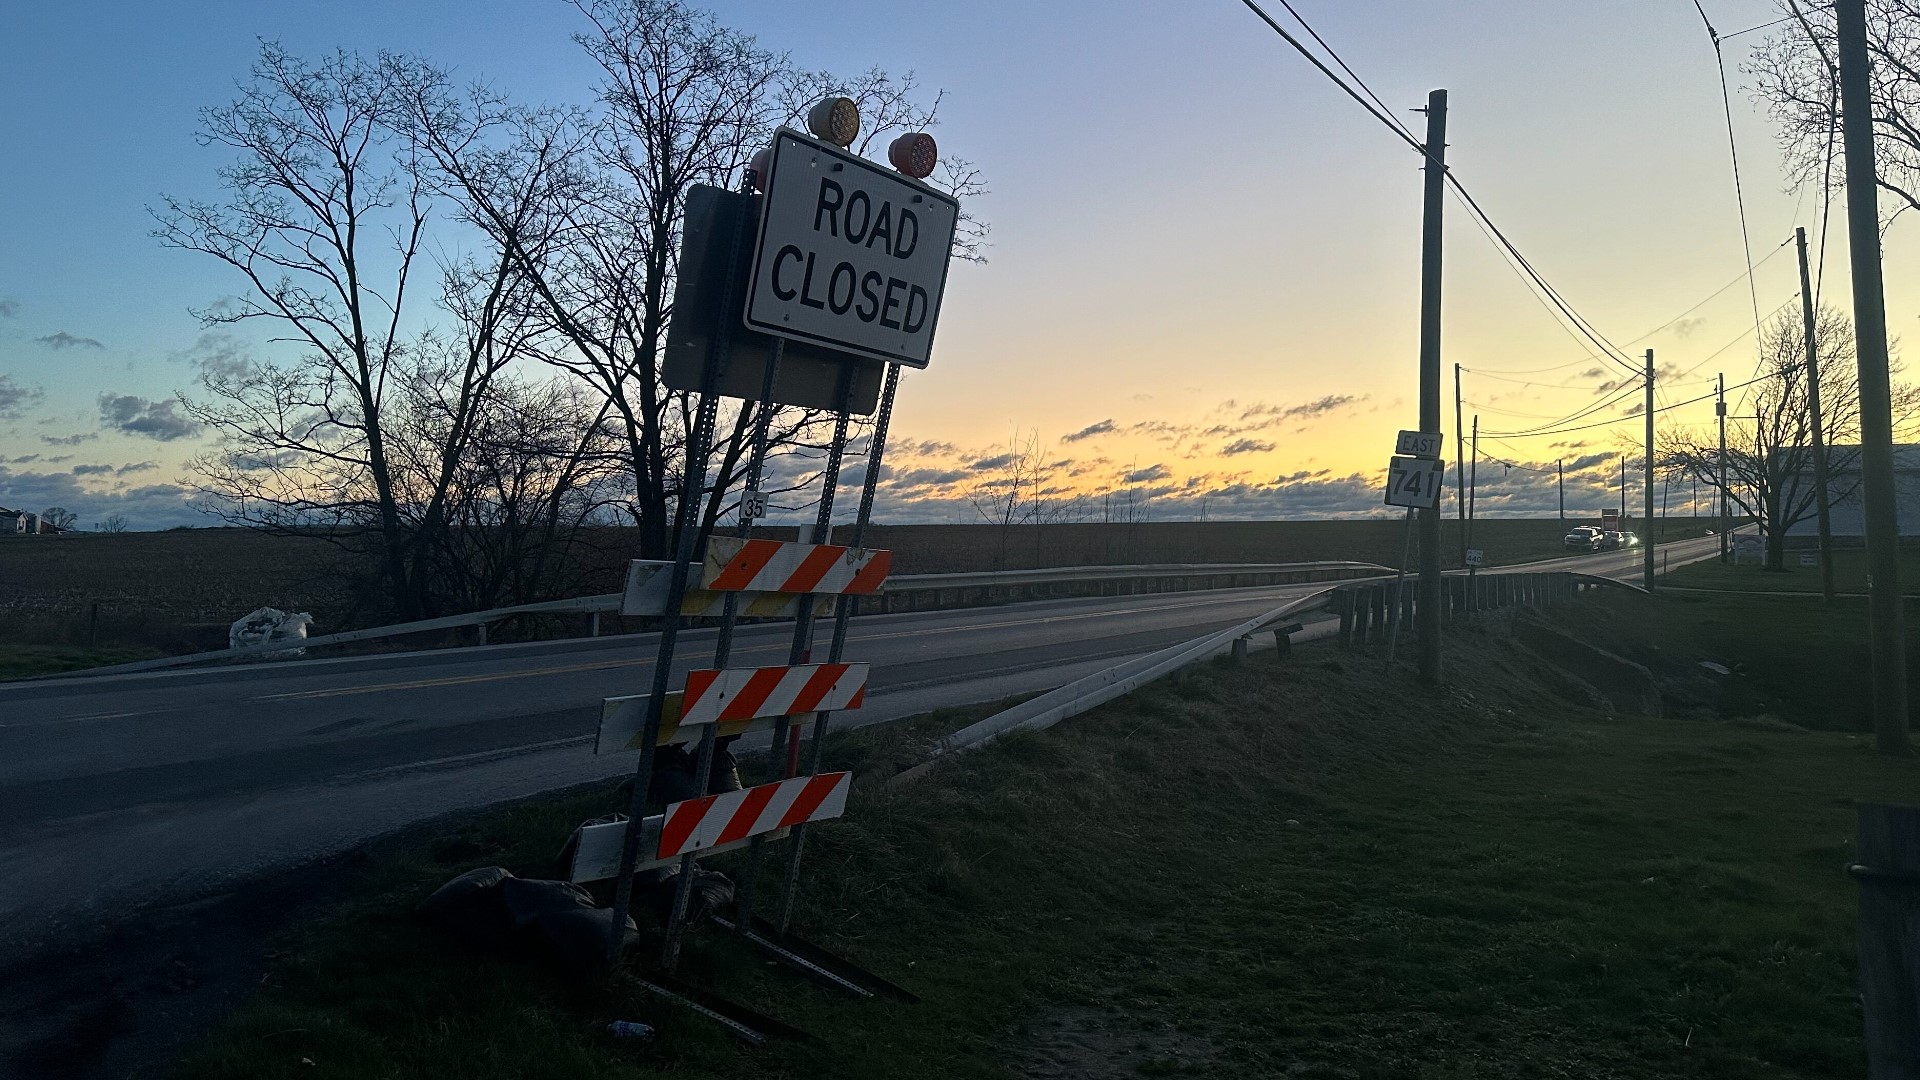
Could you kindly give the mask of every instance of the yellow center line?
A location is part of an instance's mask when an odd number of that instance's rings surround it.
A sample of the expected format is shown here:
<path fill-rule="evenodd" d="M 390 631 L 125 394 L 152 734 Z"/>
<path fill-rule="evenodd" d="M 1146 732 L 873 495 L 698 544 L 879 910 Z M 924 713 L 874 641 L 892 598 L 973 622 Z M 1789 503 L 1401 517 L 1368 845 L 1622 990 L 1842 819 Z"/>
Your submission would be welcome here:
<path fill-rule="evenodd" d="M 264 695 L 250 699 L 256 701 L 311 700 L 332 697 L 462 685 L 638 666 L 652 665 L 654 657 L 645 656 L 499 672 L 462 675 Z M 870 641 L 1081 620 L 1231 603 L 1248 602 L 1248 598 L 1222 598 L 1187 603 L 1139 607 L 1076 614 L 987 621 L 950 626 L 850 635 L 855 640 Z M 763 645 L 742 646 L 735 649 L 736 653 L 774 652 L 788 650 L 788 645 L 776 642 Z"/>

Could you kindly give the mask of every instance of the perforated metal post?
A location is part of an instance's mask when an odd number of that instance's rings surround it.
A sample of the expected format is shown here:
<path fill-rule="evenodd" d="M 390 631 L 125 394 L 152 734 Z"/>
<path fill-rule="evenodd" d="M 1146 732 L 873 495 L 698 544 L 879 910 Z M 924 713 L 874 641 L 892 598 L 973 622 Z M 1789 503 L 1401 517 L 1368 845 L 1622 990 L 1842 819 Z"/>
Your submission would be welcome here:
<path fill-rule="evenodd" d="M 731 356 L 731 322 L 723 319 L 709 346 L 695 422 L 687 440 L 686 461 L 681 492 L 674 515 L 678 548 L 669 576 L 669 585 L 652 682 L 641 734 L 641 743 L 617 873 L 608 944 L 608 967 L 618 969 L 632 897 L 632 871 L 643 830 L 641 824 L 650 802 L 652 771 L 665 700 L 669 688 L 690 564 L 698 546 L 698 508 L 705 486 L 707 449 L 711 442 L 718 409 L 717 387 Z M 743 203 L 729 248 L 725 310 L 731 310 L 739 301 L 735 286 L 738 269 L 738 252 L 749 220 L 751 203 Z"/>
<path fill-rule="evenodd" d="M 755 418 L 741 504 L 738 534 L 743 539 L 750 537 L 754 518 L 749 516 L 746 493 L 757 490 L 763 476 L 773 414 L 777 409 L 773 396 L 778 369 L 784 354 L 785 338 L 775 337 L 763 375 L 758 413 Z M 673 903 L 662 953 L 662 968 L 671 972 L 677 963 L 692 885 L 695 855 L 688 853 L 681 856 Z M 724 669 L 729 661 L 738 611 L 739 593 L 729 591 L 725 597 L 720 628 L 717 634 L 712 665 L 716 669 Z M 699 791 L 708 793 L 715 750 L 718 723 L 704 725 L 700 738 L 694 774 Z"/>
<path fill-rule="evenodd" d="M 822 478 L 822 490 L 810 543 L 826 544 L 830 537 L 831 519 L 850 422 L 849 409 L 856 370 L 850 365 L 843 365 L 837 396 L 839 406 Z M 815 604 L 811 595 L 802 595 L 796 615 L 788 662 L 791 666 L 809 662 L 813 641 Z M 755 891 L 765 840 L 757 835 L 750 843 L 748 869 L 738 887 L 739 926 L 750 929 L 753 925 Z M 791 718 L 783 716 L 776 719 L 769 758 L 775 777 L 784 779 L 794 775 L 787 752 L 787 745 L 792 729 Z"/>
<path fill-rule="evenodd" d="M 900 374 L 900 365 L 889 363 L 869 448 L 867 468 L 863 478 L 861 499 L 849 545 L 857 547 L 862 543 L 870 518 Z M 780 928 L 784 932 L 789 924 L 795 903 L 807 829 L 804 823 L 793 828 Z M 853 607 L 852 598 L 842 595 L 838 601 L 828 663 L 838 663 L 843 653 Z M 822 711 L 816 714 L 810 741 L 808 773 L 817 773 L 820 769 L 824 740 L 831 713 Z"/>

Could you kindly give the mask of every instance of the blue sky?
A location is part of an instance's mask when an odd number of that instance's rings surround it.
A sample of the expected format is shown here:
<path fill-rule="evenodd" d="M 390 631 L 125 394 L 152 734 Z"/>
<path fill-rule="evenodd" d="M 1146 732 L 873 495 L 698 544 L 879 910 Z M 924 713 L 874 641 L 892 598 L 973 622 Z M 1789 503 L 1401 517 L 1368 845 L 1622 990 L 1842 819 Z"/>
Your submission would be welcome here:
<path fill-rule="evenodd" d="M 1370 509 L 1366 488 L 1397 427 L 1410 426 L 1417 301 L 1419 163 L 1233 0 L 904 3 L 713 0 L 717 15 L 813 68 L 910 70 L 947 93 L 940 144 L 981 164 L 993 189 L 977 209 L 994 226 L 989 264 L 955 271 L 932 367 L 905 380 L 897 431 L 926 452 L 901 466 L 963 466 L 1022 428 L 1116 484 L 1157 467 L 1195 491 L 1272 491 L 1282 476 L 1335 485 L 1324 499 L 1247 502 L 1248 513 Z M 147 210 L 161 195 L 212 196 L 221 153 L 194 144 L 195 110 L 225 101 L 264 37 L 309 54 L 336 47 L 417 51 L 499 84 L 523 100 L 588 101 L 594 72 L 570 39 L 580 16 L 558 0 L 10 5 L 1 19 L 0 206 L 0 369 L 21 399 L 0 423 L 0 504 L 76 503 L 84 524 L 120 510 L 145 527 L 197 520 L 173 488 L 198 437 L 180 432 L 163 402 L 191 383 L 190 357 L 204 333 L 188 312 L 236 288 L 219 265 L 154 243 Z M 1451 163 L 1503 228 L 1584 313 L 1619 342 L 1660 324 L 1723 284 L 1743 267 L 1712 54 L 1690 0 L 1625 0 L 1604 4 L 1300 0 L 1296 5 L 1390 103 L 1412 109 L 1437 85 L 1452 92 Z M 1490 371 L 1531 370 L 1582 356 L 1460 213 L 1450 205 L 1446 360 Z M 1756 257 L 1814 218 L 1814 201 L 1784 193 L 1768 121 L 1742 94 L 1735 103 Z M 1272 447 L 1222 465 L 1217 448 L 1168 436 L 1261 405 L 1281 410 L 1336 396 L 1355 403 L 1274 434 Z M 1753 322 L 1743 287 L 1647 343 L 1684 368 L 1708 356 Z M 1507 397 L 1505 426 L 1569 411 L 1591 398 L 1578 386 Z M 1889 240 L 1890 314 L 1897 332 L 1913 320 L 1911 244 Z M 896 492 L 895 516 L 965 516 L 951 488 Z M 1772 19 L 1769 0 L 1714 0 L 1706 8 L 1725 32 Z M 1765 311 L 1795 290 L 1790 256 L 1763 265 L 1758 290 Z M 1696 375 L 1750 370 L 1752 350 L 1737 346 Z M 1068 444 L 1060 438 L 1110 420 L 1113 433 Z M 1542 458 L 1613 446 L 1602 431 L 1589 446 L 1538 452 Z M 1469 387 L 1492 407 L 1509 386 Z"/>

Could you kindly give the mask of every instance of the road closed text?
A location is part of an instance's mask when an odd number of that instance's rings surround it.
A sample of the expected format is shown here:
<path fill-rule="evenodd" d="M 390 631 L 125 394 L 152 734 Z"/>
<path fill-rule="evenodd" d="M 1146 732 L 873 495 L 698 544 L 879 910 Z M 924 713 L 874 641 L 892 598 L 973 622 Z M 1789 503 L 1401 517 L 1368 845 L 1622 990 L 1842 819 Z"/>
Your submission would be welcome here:
<path fill-rule="evenodd" d="M 910 208 L 882 200 L 876 208 L 873 196 L 857 187 L 850 194 L 832 178 L 820 179 L 812 230 L 825 241 L 842 240 L 842 246 L 825 243 L 811 251 L 792 244 L 783 245 L 774 256 L 769 285 L 777 298 L 840 315 L 848 315 L 911 335 L 924 330 L 930 305 L 926 287 L 871 267 L 875 257 L 910 260 L 919 240 L 919 219 Z M 826 259 L 845 254 L 852 252 L 827 268 Z"/>
<path fill-rule="evenodd" d="M 957 207 L 938 193 L 858 159 L 850 160 L 784 134 L 778 141 L 746 315 L 748 324 L 758 329 L 915 366 L 925 366 L 943 288 Z"/>

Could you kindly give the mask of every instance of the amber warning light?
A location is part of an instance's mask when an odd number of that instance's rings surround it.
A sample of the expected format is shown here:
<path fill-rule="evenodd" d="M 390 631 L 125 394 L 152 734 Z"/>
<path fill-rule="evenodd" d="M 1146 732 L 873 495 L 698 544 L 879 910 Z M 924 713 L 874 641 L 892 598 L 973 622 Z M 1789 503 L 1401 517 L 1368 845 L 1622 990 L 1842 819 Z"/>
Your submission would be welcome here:
<path fill-rule="evenodd" d="M 932 173 L 937 162 L 938 155 L 936 142 L 931 135 L 923 132 L 906 133 L 892 141 L 888 150 L 889 163 L 900 173 L 916 179 L 924 179 Z"/>

